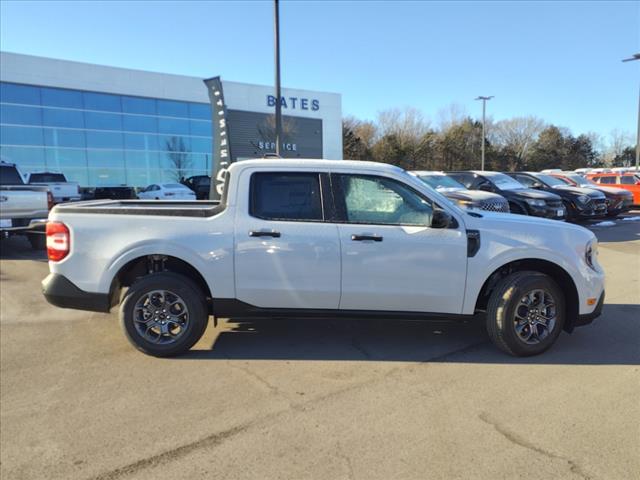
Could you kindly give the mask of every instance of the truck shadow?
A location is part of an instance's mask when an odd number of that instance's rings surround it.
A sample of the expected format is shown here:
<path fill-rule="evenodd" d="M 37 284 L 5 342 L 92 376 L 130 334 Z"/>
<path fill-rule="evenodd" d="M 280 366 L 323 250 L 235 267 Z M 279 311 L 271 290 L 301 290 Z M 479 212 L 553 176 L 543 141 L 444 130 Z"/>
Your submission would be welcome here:
<path fill-rule="evenodd" d="M 259 320 L 238 318 L 220 321 L 210 350 L 193 350 L 181 359 L 236 360 L 302 360 L 412 362 L 442 362 L 516 364 L 640 365 L 640 305 L 606 305 L 602 317 L 589 326 L 578 328 L 570 335 L 563 333 L 553 347 L 543 355 L 526 358 L 515 358 L 502 353 L 488 339 L 482 320 L 460 323 L 428 322 L 396 320 L 340 319 L 283 319 Z"/>
<path fill-rule="evenodd" d="M 13 236 L 5 239 L 0 239 L 0 260 L 29 260 L 43 262 L 47 262 L 47 255 L 45 250 L 33 250 L 29 242 L 25 236 Z"/>

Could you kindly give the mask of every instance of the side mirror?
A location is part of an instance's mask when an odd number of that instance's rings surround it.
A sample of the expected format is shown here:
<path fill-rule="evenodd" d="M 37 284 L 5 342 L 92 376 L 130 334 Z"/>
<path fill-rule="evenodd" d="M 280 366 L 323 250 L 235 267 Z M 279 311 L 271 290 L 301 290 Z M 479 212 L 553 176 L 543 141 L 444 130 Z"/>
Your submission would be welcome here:
<path fill-rule="evenodd" d="M 542 183 L 538 182 L 533 182 L 531 186 L 531 188 L 535 189 L 539 189 L 543 188 L 543 187 Z"/>
<path fill-rule="evenodd" d="M 432 216 L 431 227 L 434 228 L 448 228 L 451 224 L 453 219 L 451 215 L 445 211 L 440 209 L 434 209 Z"/>
<path fill-rule="evenodd" d="M 478 186 L 478 190 L 489 192 L 493 192 L 493 188 L 491 184 L 487 183 L 483 183 Z"/>

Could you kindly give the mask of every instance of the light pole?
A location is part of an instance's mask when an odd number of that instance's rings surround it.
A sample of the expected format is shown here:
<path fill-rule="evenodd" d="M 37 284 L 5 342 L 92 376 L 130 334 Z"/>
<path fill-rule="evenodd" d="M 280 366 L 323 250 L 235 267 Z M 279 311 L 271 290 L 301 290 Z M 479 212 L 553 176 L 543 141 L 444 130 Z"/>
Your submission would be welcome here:
<path fill-rule="evenodd" d="M 275 40 L 275 80 L 276 94 L 275 117 L 275 151 L 276 155 L 280 155 L 280 149 L 282 130 L 281 99 L 280 68 L 280 53 L 279 30 L 279 0 L 274 0 Z"/>
<path fill-rule="evenodd" d="M 639 92 L 638 115 L 637 127 L 636 150 L 635 166 L 636 172 L 639 168 L 640 158 L 640 89 Z M 631 61 L 640 60 L 640 53 L 636 53 L 629 58 L 621 60 L 623 62 L 627 62 Z"/>
<path fill-rule="evenodd" d="M 481 158 L 481 170 L 484 171 L 485 169 L 485 141 L 486 107 L 486 102 L 495 96 L 479 96 L 475 100 L 482 100 L 482 135 Z"/>

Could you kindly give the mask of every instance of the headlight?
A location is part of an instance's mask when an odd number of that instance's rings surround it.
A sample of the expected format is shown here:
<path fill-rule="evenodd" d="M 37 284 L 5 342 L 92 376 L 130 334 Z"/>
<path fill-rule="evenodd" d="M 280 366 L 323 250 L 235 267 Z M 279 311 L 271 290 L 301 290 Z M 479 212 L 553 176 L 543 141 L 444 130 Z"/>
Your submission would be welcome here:
<path fill-rule="evenodd" d="M 546 202 L 544 200 L 534 199 L 526 199 L 526 201 L 529 205 L 537 207 L 544 207 L 546 206 Z"/>
<path fill-rule="evenodd" d="M 595 262 L 597 257 L 598 251 L 598 242 L 596 238 L 588 242 L 585 248 L 585 261 L 589 267 L 595 271 L 596 270 L 595 266 Z"/>
<path fill-rule="evenodd" d="M 580 203 L 585 204 L 589 201 L 589 197 L 585 195 L 581 195 L 577 197 L 577 201 Z"/>

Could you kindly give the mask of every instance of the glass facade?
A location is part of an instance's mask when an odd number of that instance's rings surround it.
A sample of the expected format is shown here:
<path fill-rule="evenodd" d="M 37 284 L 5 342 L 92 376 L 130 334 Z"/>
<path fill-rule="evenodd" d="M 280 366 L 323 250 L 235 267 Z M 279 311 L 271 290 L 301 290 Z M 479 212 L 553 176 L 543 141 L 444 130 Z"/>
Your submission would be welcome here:
<path fill-rule="evenodd" d="M 23 173 L 40 171 L 63 172 L 70 181 L 77 181 L 84 187 L 126 185 L 140 187 L 155 183 L 175 181 L 181 176 L 203 175 L 210 173 L 212 144 L 211 110 L 208 104 L 100 93 L 2 82 L 0 86 L 0 155 L 3 160 L 17 164 Z"/>

